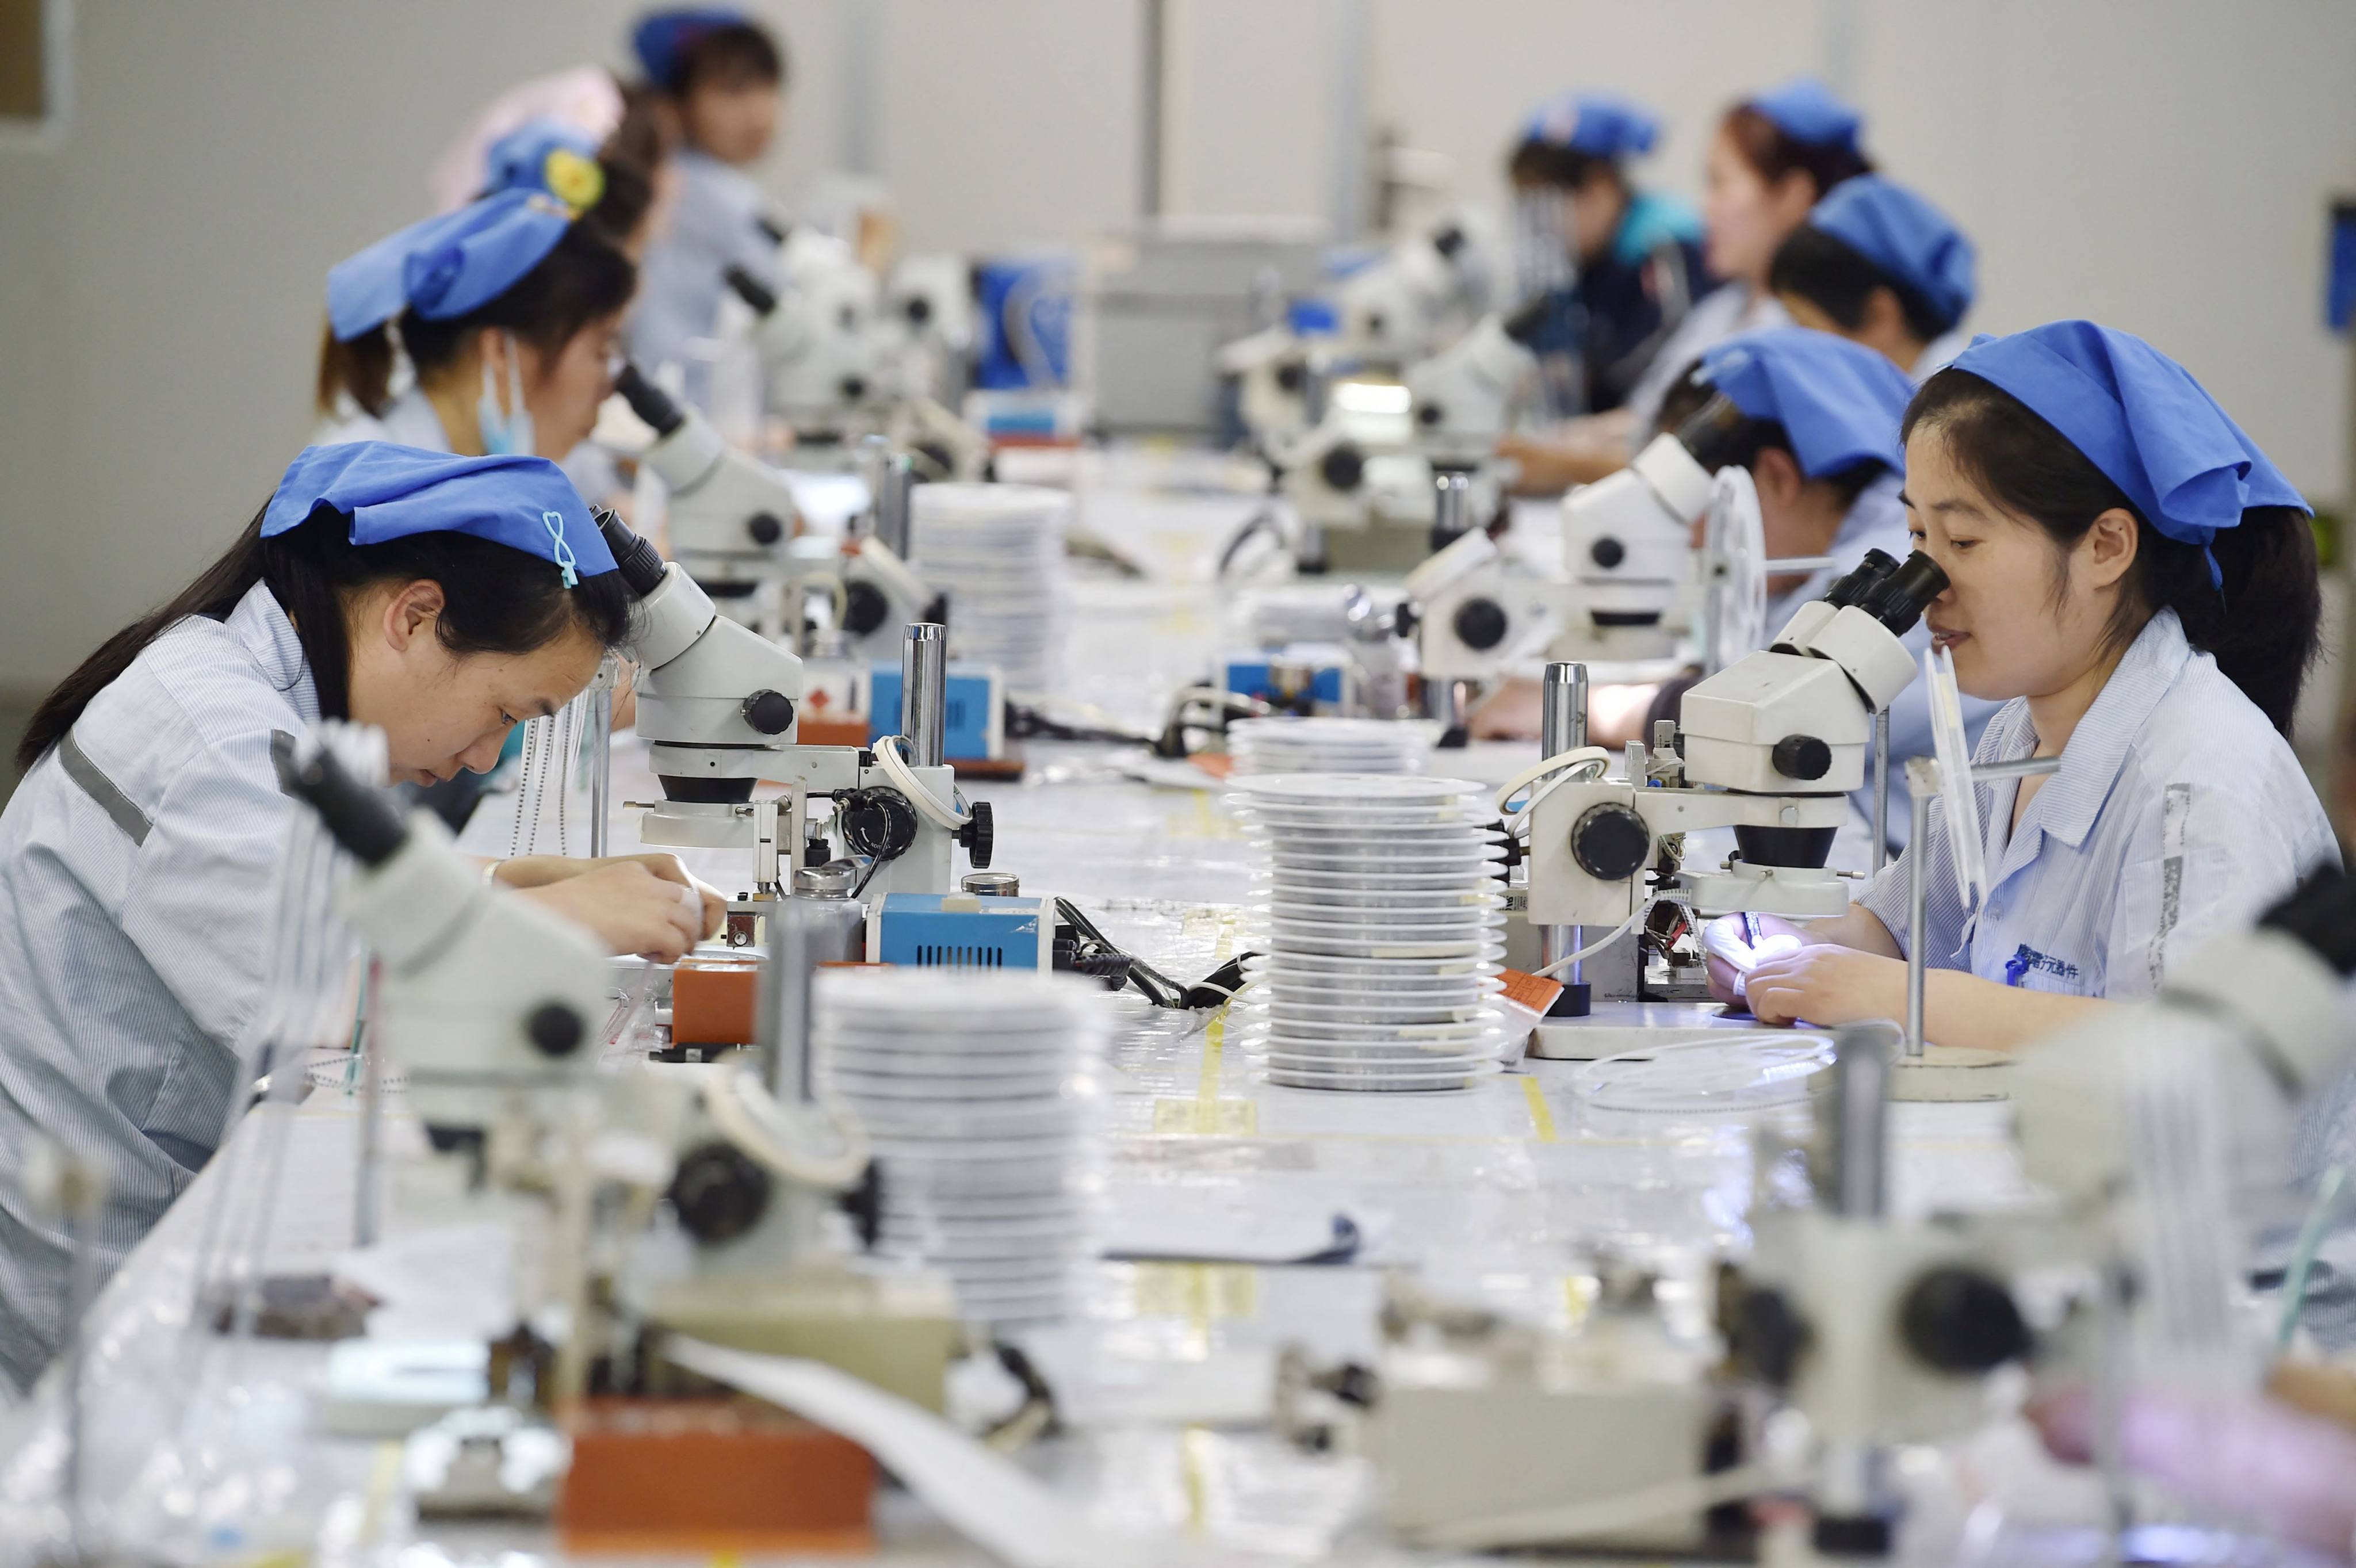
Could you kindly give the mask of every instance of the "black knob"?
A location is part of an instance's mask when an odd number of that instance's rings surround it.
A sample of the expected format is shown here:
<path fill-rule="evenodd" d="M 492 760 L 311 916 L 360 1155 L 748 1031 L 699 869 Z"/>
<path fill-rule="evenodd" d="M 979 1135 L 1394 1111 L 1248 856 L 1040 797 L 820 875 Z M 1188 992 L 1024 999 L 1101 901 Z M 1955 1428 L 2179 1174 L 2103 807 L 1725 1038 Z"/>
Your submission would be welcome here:
<path fill-rule="evenodd" d="M 1346 492 L 1357 489 L 1365 477 L 1365 460 L 1355 446 L 1344 443 L 1324 453 L 1319 463 L 1319 472 L 1324 483 L 1334 491 Z"/>
<path fill-rule="evenodd" d="M 1832 757 L 1830 747 L 1820 738 L 1804 735 L 1791 735 L 1778 741 L 1771 750 L 1771 761 L 1780 774 L 1797 780 L 1814 780 L 1823 779 L 1831 768 Z"/>
<path fill-rule="evenodd" d="M 927 324 L 932 317 L 933 309 L 929 299 L 921 295 L 910 296 L 904 304 L 904 313 L 909 322 L 920 328 Z"/>
<path fill-rule="evenodd" d="M 1811 1338 L 1809 1328 L 1783 1295 L 1773 1289 L 1760 1287 L 1744 1290 L 1736 1303 L 1728 1334 L 1729 1347 L 1738 1365 L 1761 1382 L 1777 1389 L 1789 1387 Z"/>
<path fill-rule="evenodd" d="M 846 843 L 856 853 L 886 862 L 905 853 L 915 841 L 919 824 L 915 807 L 894 788 L 877 786 L 851 792 L 838 800 L 838 817 Z"/>
<path fill-rule="evenodd" d="M 560 1058 L 570 1056 L 578 1049 L 586 1037 L 586 1025 L 579 1012 L 566 1003 L 552 1001 L 538 1005 L 525 1019 L 525 1032 L 532 1046 L 545 1056 Z"/>
<path fill-rule="evenodd" d="M 2025 1356 L 2030 1348 L 2030 1334 L 2010 1293 L 2002 1283 L 1973 1269 L 1951 1265 L 1930 1269 L 1912 1283 L 1900 1305 L 1899 1323 L 1901 1338 L 1917 1358 L 1931 1368 L 1953 1375 L 1983 1373 Z"/>
<path fill-rule="evenodd" d="M 864 399 L 867 394 L 867 383 L 864 378 L 855 375 L 847 375 L 840 381 L 840 393 L 846 402 L 857 403 Z"/>
<path fill-rule="evenodd" d="M 882 626 L 889 611 L 889 602 L 883 591 L 871 582 L 858 579 L 846 585 L 843 628 L 854 637 L 863 637 L 874 631 Z"/>
<path fill-rule="evenodd" d="M 1412 639 L 1419 628 L 1421 621 L 1421 612 L 1419 607 L 1409 601 L 1403 601 L 1398 606 L 1395 615 L 1394 628 L 1397 635 L 1402 639 Z"/>
<path fill-rule="evenodd" d="M 768 1172 L 730 1144 L 715 1141 L 697 1146 L 680 1160 L 668 1193 L 681 1227 L 703 1243 L 729 1241 L 749 1231 L 766 1212 L 772 1182 Z"/>
<path fill-rule="evenodd" d="M 871 1160 L 864 1170 L 858 1184 L 841 1194 L 838 1199 L 838 1207 L 852 1219 L 862 1248 L 871 1250 L 880 1235 L 884 1190 L 880 1164 Z"/>
<path fill-rule="evenodd" d="M 1506 613 L 1496 602 L 1486 597 L 1476 597 L 1461 604 L 1451 623 L 1457 638 L 1467 647 L 1477 651 L 1486 651 L 1498 646 L 1505 637 L 1510 626 Z"/>
<path fill-rule="evenodd" d="M 1379 338 L 1385 336 L 1387 331 L 1387 318 L 1380 311 L 1368 313 L 1364 319 L 1364 328 L 1370 337 Z"/>
<path fill-rule="evenodd" d="M 1426 428 L 1436 427 L 1443 422 L 1444 409 L 1440 403 L 1426 402 L 1419 406 L 1416 413 L 1417 421 Z"/>
<path fill-rule="evenodd" d="M 784 537 L 785 529 L 781 520 L 772 513 L 761 512 L 751 517 L 746 523 L 748 534 L 756 543 L 765 547 L 774 545 Z"/>
<path fill-rule="evenodd" d="M 1275 382 L 1280 390 L 1288 393 L 1299 393 L 1305 386 L 1307 376 L 1306 366 L 1298 361 L 1287 361 L 1278 367 L 1275 372 Z"/>
<path fill-rule="evenodd" d="M 742 706 L 747 725 L 758 733 L 768 736 L 781 735 L 794 724 L 795 707 L 790 699 L 773 690 L 763 689 L 748 696 Z"/>
<path fill-rule="evenodd" d="M 994 823 L 991 807 L 988 801 L 974 801 L 969 806 L 969 819 L 958 832 L 958 842 L 967 849 L 971 867 L 977 870 L 989 869 L 994 850 Z"/>
<path fill-rule="evenodd" d="M 1631 806 L 1606 802 L 1590 808 L 1576 822 L 1569 836 L 1575 862 L 1590 875 L 1601 881 L 1616 882 L 1633 876 L 1645 864 L 1652 852 L 1652 834 L 1643 817 Z"/>
<path fill-rule="evenodd" d="M 1593 541 L 1588 552 L 1594 565 L 1608 570 L 1618 568 L 1626 558 L 1626 547 L 1615 537 L 1605 535 Z"/>

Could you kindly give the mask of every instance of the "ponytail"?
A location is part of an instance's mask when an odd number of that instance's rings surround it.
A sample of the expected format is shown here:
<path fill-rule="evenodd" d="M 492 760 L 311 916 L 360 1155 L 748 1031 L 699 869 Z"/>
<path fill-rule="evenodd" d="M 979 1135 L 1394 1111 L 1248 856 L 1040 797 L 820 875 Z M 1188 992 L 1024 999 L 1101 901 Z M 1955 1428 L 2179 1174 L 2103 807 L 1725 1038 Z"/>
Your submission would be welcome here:
<path fill-rule="evenodd" d="M 2213 656 L 2220 670 L 2287 736 L 2303 682 L 2320 646 L 2321 601 L 2313 532 L 2305 513 L 2286 506 L 2251 508 L 2235 527 L 2220 531 L 2207 549 L 2160 534 L 2118 487 L 2071 442 L 2019 401 L 1976 374 L 1950 367 L 1932 377 L 1916 394 L 1903 420 L 1903 437 L 1926 425 L 1935 427 L 1951 459 L 2005 511 L 2035 521 L 2063 552 L 2072 548 L 2106 510 L 2124 510 L 2137 521 L 2137 552 L 2107 635 L 2114 644 L 2129 641 L 2161 609 L 2175 610 L 2190 644 Z"/>
<path fill-rule="evenodd" d="M 388 328 L 381 323 L 350 339 L 338 341 L 331 325 L 324 328 L 315 396 L 317 412 L 329 418 L 339 416 L 346 398 L 371 416 L 381 417 L 389 407 L 395 353 Z"/>
<path fill-rule="evenodd" d="M 349 607 L 372 585 L 432 580 L 443 589 L 444 606 L 436 619 L 436 639 L 452 655 L 528 653 L 578 628 L 608 650 L 623 643 L 629 630 L 632 600 L 618 571 L 583 577 L 568 589 L 557 567 L 547 560 L 474 535 L 444 532 L 413 534 L 367 545 L 351 544 L 349 517 L 323 505 L 301 524 L 265 540 L 259 510 L 227 553 L 172 600 L 112 636 L 41 702 L 15 754 L 19 769 L 28 769 L 71 728 L 96 695 L 125 672 L 145 650 L 172 627 L 193 615 L 224 621 L 256 584 L 266 585 L 295 628 L 324 718 L 349 717 Z"/>

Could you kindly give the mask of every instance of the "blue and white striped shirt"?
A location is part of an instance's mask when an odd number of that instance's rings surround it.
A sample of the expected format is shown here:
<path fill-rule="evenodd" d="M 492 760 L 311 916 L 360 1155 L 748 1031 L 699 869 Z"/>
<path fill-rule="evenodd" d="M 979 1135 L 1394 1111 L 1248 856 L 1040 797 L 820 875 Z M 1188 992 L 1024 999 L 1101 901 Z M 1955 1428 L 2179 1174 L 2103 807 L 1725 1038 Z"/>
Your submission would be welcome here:
<path fill-rule="evenodd" d="M 1927 852 L 1929 963 L 2030 989 L 2122 1000 L 2151 994 L 2171 962 L 2211 935 L 2245 926 L 2322 862 L 2340 863 L 2331 825 L 2289 746 L 2209 656 L 2190 647 L 2175 612 L 2163 609 L 2142 630 L 2071 736 L 2057 772 L 2048 777 L 2011 831 L 2018 779 L 1976 786 L 1991 888 L 1976 916 L 1967 916 L 1953 869 L 1943 812 L 1933 808 L 1927 846 L 1912 846 L 1859 899 L 1910 952 L 1908 875 L 1918 848 Z M 2013 699 L 1992 719 L 1975 753 L 1978 763 L 2028 758 L 2038 743 L 2026 699 Z"/>
<path fill-rule="evenodd" d="M 111 1173 L 112 1187 L 99 1240 L 111 1267 L 145 1234 L 213 1152 L 230 1103 L 237 1059 L 266 984 L 273 867 L 284 843 L 288 810 L 272 766 L 273 732 L 301 733 L 319 717 L 316 695 L 294 628 L 267 586 L 255 585 L 223 622 L 193 617 L 166 630 L 91 703 L 68 736 L 34 765 L 0 817 L 0 1369 L 27 1387 L 60 1343 L 68 1260 L 57 1230 L 28 1210 L 20 1181 L 33 1129 Z"/>

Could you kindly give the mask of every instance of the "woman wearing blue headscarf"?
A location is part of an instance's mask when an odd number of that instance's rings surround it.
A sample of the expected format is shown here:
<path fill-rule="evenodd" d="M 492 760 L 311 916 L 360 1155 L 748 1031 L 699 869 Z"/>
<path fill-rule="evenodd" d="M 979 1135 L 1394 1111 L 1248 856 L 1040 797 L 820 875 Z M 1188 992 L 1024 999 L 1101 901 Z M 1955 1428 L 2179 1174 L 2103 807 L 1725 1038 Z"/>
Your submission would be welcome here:
<path fill-rule="evenodd" d="M 1954 360 L 1966 344 L 1963 322 L 1976 294 L 1976 249 L 1945 214 L 1920 195 L 1876 174 L 1849 179 L 1823 199 L 1777 252 L 1769 274 L 1772 293 L 1797 325 L 1844 337 L 1881 352 L 1917 385 Z"/>
<path fill-rule="evenodd" d="M 1936 645 L 1952 652 L 1962 692 L 2005 702 L 1975 752 L 1981 763 L 2058 757 L 2055 774 L 1976 786 L 1989 886 L 1976 901 L 1957 886 L 1942 819 L 1843 916 L 1791 930 L 1807 945 L 1757 963 L 1743 988 L 1762 1020 L 1830 1025 L 1903 1015 L 1907 950 L 1927 943 L 1926 1036 L 1943 1045 L 2008 1049 L 2066 1026 L 2103 1000 L 2147 995 L 2204 936 L 2243 925 L 2339 853 L 2327 817 L 2285 736 L 2319 639 L 2319 591 L 2308 507 L 2297 491 L 2183 368 L 2140 339 L 2083 321 L 2062 321 L 2003 338 L 1982 338 L 1919 392 L 1907 412 L 1905 498 L 1913 539 L 1951 581 L 1924 616 Z M 1919 855 L 1930 902 L 1923 929 L 1910 928 L 1907 880 Z"/>

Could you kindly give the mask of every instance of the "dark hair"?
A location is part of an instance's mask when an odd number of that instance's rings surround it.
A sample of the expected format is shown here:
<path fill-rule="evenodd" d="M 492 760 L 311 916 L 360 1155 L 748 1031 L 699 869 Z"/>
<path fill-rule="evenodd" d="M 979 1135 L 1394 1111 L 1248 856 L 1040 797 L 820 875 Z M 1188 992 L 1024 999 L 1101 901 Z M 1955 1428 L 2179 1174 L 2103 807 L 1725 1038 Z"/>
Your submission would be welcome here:
<path fill-rule="evenodd" d="M 710 83 L 726 87 L 757 84 L 783 87 L 787 82 L 787 64 L 785 50 L 774 35 L 756 22 L 747 20 L 720 26 L 699 33 L 680 49 L 669 78 L 658 85 L 676 99 L 685 100 L 697 86 Z"/>
<path fill-rule="evenodd" d="M 399 319 L 400 340 L 421 381 L 456 358 L 472 333 L 486 328 L 505 328 L 547 355 L 554 355 L 591 323 L 626 309 L 637 286 L 637 268 L 596 223 L 585 220 L 571 224 L 547 256 L 502 294 L 466 315 L 446 320 L 427 320 L 410 308 Z M 337 341 L 330 326 L 323 344 L 316 386 L 316 403 L 321 413 L 335 414 L 340 395 L 348 395 L 362 410 L 380 416 L 388 405 L 395 350 L 390 330 L 381 324 L 347 341 Z"/>
<path fill-rule="evenodd" d="M 1785 240 L 1770 264 L 1770 292 L 1794 295 L 1815 306 L 1843 328 L 1854 332 L 1863 326 L 1868 304 L 1875 289 L 1888 289 L 1897 300 L 1911 335 L 1926 344 L 1952 328 L 1960 317 L 1941 312 L 1916 287 L 1883 270 L 1842 239 L 1804 222 Z"/>
<path fill-rule="evenodd" d="M 2282 733 L 2287 734 L 2301 687 L 2319 649 L 2321 606 L 2313 533 L 2307 515 L 2292 507 L 2250 508 L 2238 526 L 2220 532 L 2208 550 L 2160 534 L 2121 489 L 2071 442 L 2018 399 L 1978 375 L 1950 367 L 1933 376 L 1914 396 L 1902 424 L 1904 437 L 1924 425 L 1935 429 L 1956 466 L 2004 510 L 2037 522 L 2062 551 L 2072 547 L 2103 512 L 2116 508 L 2136 518 L 2137 552 L 2106 637 L 2114 645 L 2132 639 L 2150 616 L 2164 608 L 2176 611 L 2190 643 L 2213 655 L 2219 667 Z M 2212 553 L 2223 583 L 2212 582 L 2209 558 Z"/>
<path fill-rule="evenodd" d="M 1793 137 L 1753 104 L 1740 102 L 1727 112 L 1720 125 L 1744 159 L 1763 180 L 1774 186 L 1794 172 L 1807 175 L 1815 186 L 1817 200 L 1844 180 L 1873 171 L 1874 164 L 1854 146 L 1838 141 L 1817 144 L 1804 143 Z"/>
<path fill-rule="evenodd" d="M 1625 188 L 1626 181 L 1620 166 L 1612 159 L 1594 156 L 1559 144 L 1531 136 L 1518 144 L 1508 161 L 1508 177 L 1515 185 L 1549 187 L 1575 192 L 1591 179 L 1603 177 Z"/>
<path fill-rule="evenodd" d="M 294 529 L 263 539 L 259 511 L 230 550 L 171 601 L 113 635 L 46 697 L 34 715 L 16 752 L 19 768 L 28 768 L 70 730 L 96 695 L 125 671 L 143 650 L 166 629 L 192 615 L 224 620 L 256 583 L 265 584 L 295 627 L 324 718 L 348 718 L 349 645 L 346 607 L 360 591 L 373 585 L 429 579 L 441 585 L 445 602 L 435 621 L 438 640 L 451 654 L 520 654 L 546 646 L 570 629 L 582 629 L 608 650 L 622 643 L 629 632 L 632 599 L 618 571 L 586 576 L 568 590 L 553 564 L 505 545 L 466 534 L 436 531 L 361 546 L 349 542 L 349 517 L 323 505 Z"/>
<path fill-rule="evenodd" d="M 1796 460 L 1786 428 L 1780 422 L 1746 417 L 1717 427 L 1712 431 L 1711 459 L 1718 467 L 1739 467 L 1754 471 L 1757 456 L 1769 448 L 1783 450 Z M 1701 361 L 1697 359 L 1672 387 L 1661 404 L 1655 430 L 1675 432 L 1719 394 L 1717 389 L 1700 376 Z M 1832 486 L 1844 510 L 1889 467 L 1883 462 L 1867 459 L 1837 473 L 1810 480 Z"/>
<path fill-rule="evenodd" d="M 655 173 L 677 148 L 676 119 L 660 109 L 659 93 L 643 83 L 619 83 L 623 105 L 622 116 L 600 150 L 599 160 L 605 175 L 605 193 L 586 216 L 618 245 L 626 244 L 645 222 L 653 204 Z"/>

